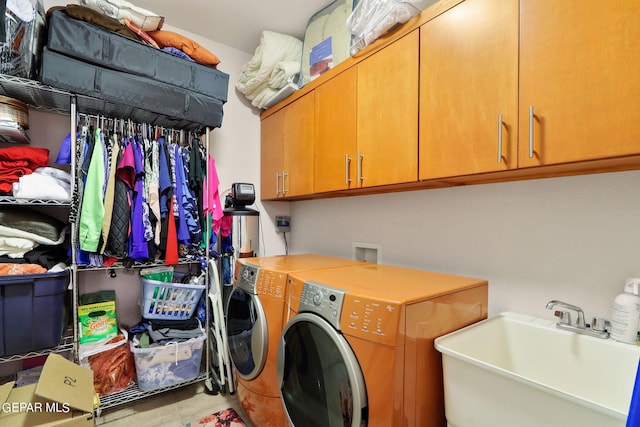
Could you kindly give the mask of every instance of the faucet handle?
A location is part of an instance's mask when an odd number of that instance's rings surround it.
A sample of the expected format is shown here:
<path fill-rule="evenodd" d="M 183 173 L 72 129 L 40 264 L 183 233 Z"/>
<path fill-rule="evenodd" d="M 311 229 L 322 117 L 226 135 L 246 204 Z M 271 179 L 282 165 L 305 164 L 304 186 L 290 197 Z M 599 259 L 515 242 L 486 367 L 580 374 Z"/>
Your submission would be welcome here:
<path fill-rule="evenodd" d="M 569 312 L 567 311 L 561 310 L 557 310 L 554 312 L 554 316 L 558 318 L 558 323 L 570 325 L 571 323 L 571 316 Z"/>
<path fill-rule="evenodd" d="M 609 320 L 599 317 L 594 317 L 591 324 L 591 329 L 598 332 L 604 332 L 608 331 L 611 325 Z"/>

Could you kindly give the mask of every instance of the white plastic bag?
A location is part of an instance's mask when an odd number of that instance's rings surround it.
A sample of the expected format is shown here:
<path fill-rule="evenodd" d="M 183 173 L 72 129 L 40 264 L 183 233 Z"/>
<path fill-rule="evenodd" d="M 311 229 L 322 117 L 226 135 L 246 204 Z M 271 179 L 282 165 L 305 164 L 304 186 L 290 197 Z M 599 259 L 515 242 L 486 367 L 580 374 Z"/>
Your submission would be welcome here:
<path fill-rule="evenodd" d="M 436 2 L 436 0 L 360 0 L 347 20 L 347 26 L 352 35 L 351 52 L 352 55 L 371 43 L 387 32 L 404 23 L 427 7 Z"/>

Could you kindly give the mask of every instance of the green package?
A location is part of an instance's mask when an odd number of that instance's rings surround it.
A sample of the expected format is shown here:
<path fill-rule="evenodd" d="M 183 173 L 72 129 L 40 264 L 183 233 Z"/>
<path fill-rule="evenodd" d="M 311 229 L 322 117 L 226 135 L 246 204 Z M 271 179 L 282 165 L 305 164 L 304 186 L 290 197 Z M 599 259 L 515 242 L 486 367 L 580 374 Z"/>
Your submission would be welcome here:
<path fill-rule="evenodd" d="M 115 301 L 115 291 L 101 291 L 96 293 L 83 295 L 80 298 L 80 304 L 78 308 L 79 340 L 81 344 L 105 340 L 106 341 L 118 335 L 118 330 Z"/>

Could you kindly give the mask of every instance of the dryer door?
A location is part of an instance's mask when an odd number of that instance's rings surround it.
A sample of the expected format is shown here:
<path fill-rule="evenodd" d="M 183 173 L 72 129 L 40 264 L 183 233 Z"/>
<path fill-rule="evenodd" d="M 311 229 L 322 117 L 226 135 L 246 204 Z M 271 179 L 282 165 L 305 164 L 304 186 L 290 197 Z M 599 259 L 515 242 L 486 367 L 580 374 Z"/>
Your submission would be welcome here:
<path fill-rule="evenodd" d="M 310 313 L 302 313 L 295 316 L 283 330 L 277 354 L 277 370 L 281 395 L 289 421 L 296 427 L 361 427 L 367 425 L 368 414 L 366 388 L 361 369 L 354 353 L 344 336 L 320 316 Z"/>
<path fill-rule="evenodd" d="M 268 348 L 268 333 L 266 316 L 259 297 L 241 288 L 236 287 L 230 294 L 227 305 L 227 332 L 230 355 L 237 372 L 240 377 L 246 380 L 252 380 L 260 374 L 265 365 Z"/>

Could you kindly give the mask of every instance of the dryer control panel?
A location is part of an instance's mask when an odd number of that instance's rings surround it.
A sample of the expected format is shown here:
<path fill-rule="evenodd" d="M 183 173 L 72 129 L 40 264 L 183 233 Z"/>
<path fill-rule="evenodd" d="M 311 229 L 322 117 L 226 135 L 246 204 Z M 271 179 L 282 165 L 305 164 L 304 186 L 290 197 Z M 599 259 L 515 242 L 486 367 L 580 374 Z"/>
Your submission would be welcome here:
<path fill-rule="evenodd" d="M 284 299 L 285 294 L 287 273 L 261 268 L 259 272 L 255 287 L 257 295 L 270 297 L 278 299 Z"/>
<path fill-rule="evenodd" d="M 383 343 L 389 345 L 397 345 L 398 338 L 404 333 L 400 330 L 402 311 L 401 305 L 395 302 L 382 300 L 358 295 L 354 292 L 348 294 L 343 307 L 343 332 L 347 334 L 365 339 Z"/>
<path fill-rule="evenodd" d="M 311 312 L 320 315 L 339 331 L 340 328 L 340 317 L 346 291 L 342 289 L 336 288 L 312 281 L 304 283 L 300 299 L 299 312 Z"/>

